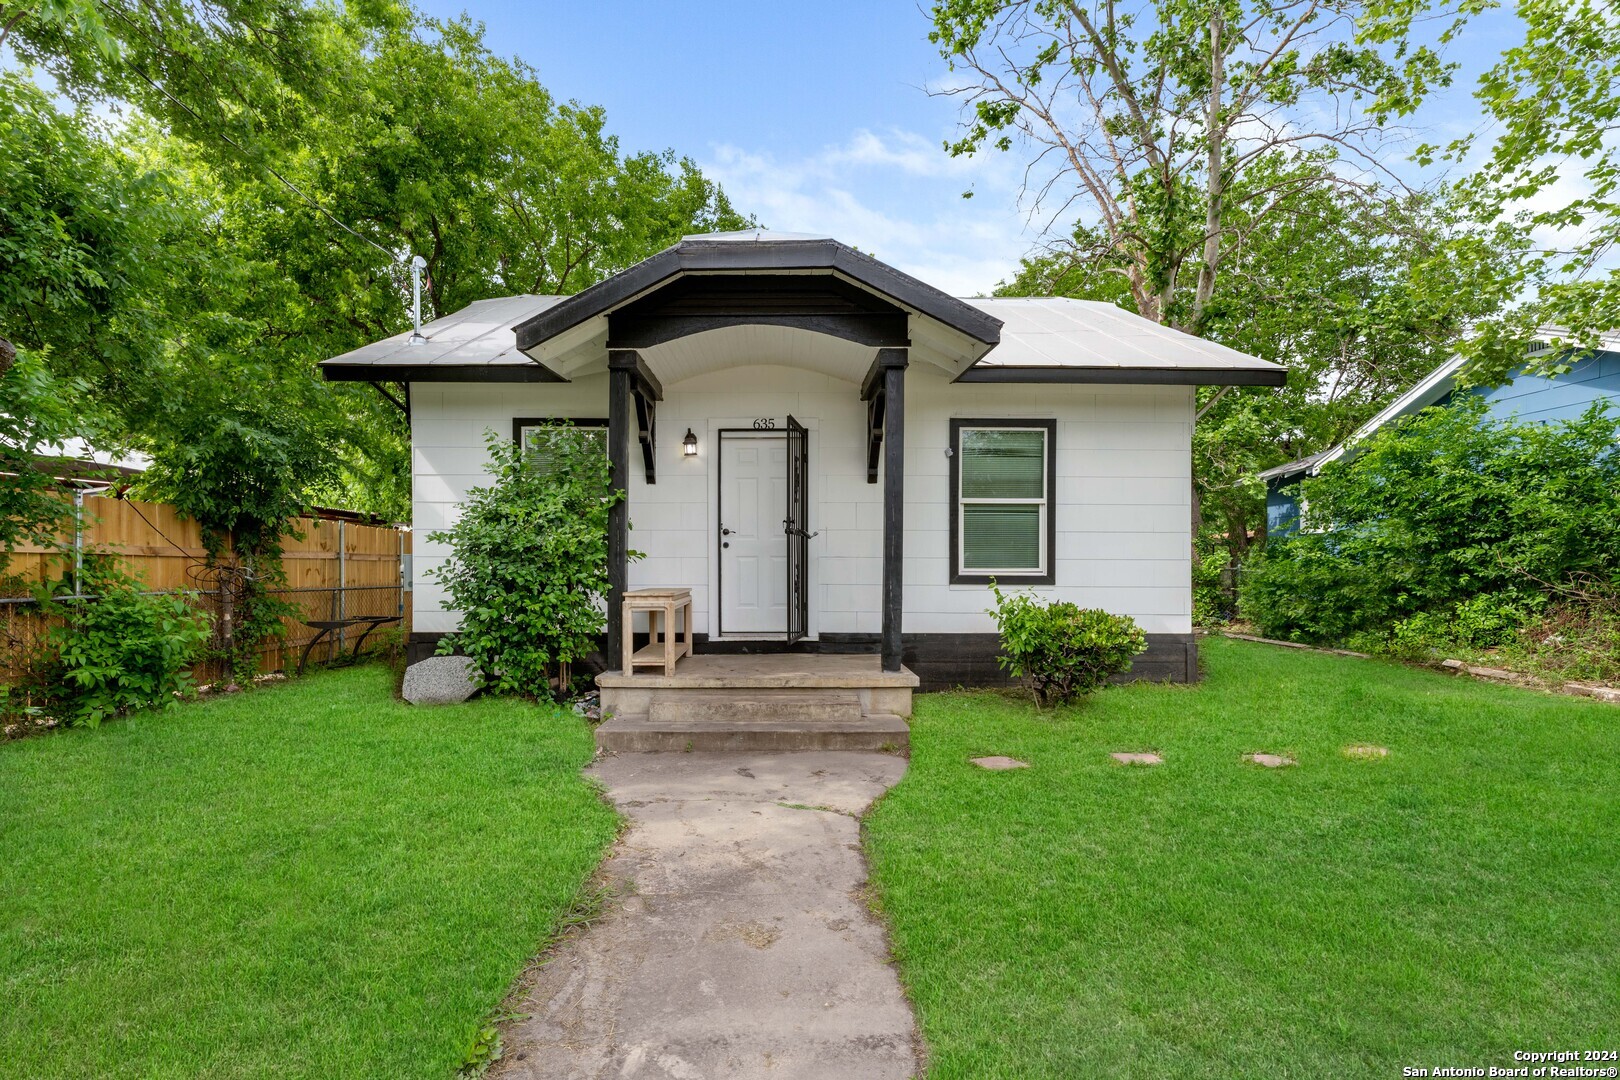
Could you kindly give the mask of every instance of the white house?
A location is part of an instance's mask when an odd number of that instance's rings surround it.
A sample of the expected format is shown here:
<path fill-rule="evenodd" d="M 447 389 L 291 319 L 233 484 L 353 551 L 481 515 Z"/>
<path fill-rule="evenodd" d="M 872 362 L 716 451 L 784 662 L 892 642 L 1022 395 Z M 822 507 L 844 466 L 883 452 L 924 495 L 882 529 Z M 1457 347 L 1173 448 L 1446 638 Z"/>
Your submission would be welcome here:
<path fill-rule="evenodd" d="M 1190 442 L 1198 384 L 1282 384 L 1282 368 L 1098 303 L 1063 299 L 956 299 L 830 238 L 751 231 L 692 237 L 574 296 L 518 296 L 482 301 L 424 326 L 420 344 L 405 333 L 324 362 L 326 378 L 406 384 L 412 435 L 415 556 L 413 655 L 421 655 L 458 622 L 428 573 L 447 553 L 425 537 L 451 523 L 467 490 L 486 481 L 486 430 L 513 438 L 559 419 L 604 427 L 610 456 L 629 493 L 615 520 L 614 588 L 689 587 L 698 652 L 880 653 L 883 672 L 909 667 L 926 687 L 999 681 L 987 581 L 1132 616 L 1150 635 L 1135 675 L 1180 681 L 1197 678 L 1190 595 Z M 620 656 L 618 605 L 610 601 L 607 658 Z M 626 563 L 625 536 L 646 558 Z"/>

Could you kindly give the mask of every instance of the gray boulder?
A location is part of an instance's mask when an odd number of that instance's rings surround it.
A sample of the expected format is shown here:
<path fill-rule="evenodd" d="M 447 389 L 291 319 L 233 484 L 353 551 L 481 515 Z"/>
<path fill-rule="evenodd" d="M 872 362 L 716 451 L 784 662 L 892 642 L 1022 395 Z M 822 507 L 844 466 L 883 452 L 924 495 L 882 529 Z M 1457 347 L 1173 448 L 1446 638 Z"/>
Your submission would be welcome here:
<path fill-rule="evenodd" d="M 466 701 L 476 693 L 478 688 L 475 681 L 478 669 L 471 658 L 463 656 L 433 656 L 411 665 L 406 669 L 403 680 L 402 695 L 409 703 L 430 705 L 459 703 Z"/>

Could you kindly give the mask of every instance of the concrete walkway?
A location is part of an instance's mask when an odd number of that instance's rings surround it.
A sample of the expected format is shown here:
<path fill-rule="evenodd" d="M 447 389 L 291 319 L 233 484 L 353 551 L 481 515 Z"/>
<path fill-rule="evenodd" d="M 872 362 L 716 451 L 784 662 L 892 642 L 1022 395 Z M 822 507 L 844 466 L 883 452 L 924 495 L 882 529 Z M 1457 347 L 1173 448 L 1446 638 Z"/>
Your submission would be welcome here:
<path fill-rule="evenodd" d="M 886 935 L 857 895 L 865 879 L 856 816 L 901 777 L 906 763 L 896 756 L 852 751 L 768 754 L 706 753 L 625 754 L 606 758 L 591 769 L 633 825 L 604 869 L 618 896 L 608 913 L 586 931 L 570 937 L 542 969 L 520 1012 L 532 1014 L 505 1031 L 505 1058 L 491 1074 L 507 1078 L 821 1078 L 907 1078 L 917 1071 L 913 1016 L 888 959 Z"/>

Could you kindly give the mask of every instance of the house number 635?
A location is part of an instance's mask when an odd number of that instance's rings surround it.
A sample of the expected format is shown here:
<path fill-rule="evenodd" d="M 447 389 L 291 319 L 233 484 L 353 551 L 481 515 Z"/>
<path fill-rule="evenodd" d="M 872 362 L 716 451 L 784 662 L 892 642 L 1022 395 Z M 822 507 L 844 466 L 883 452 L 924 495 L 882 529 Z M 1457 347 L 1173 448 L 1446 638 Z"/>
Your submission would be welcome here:
<path fill-rule="evenodd" d="M 757 418 L 753 420 L 753 428 L 756 430 L 774 430 L 776 426 L 776 422 L 774 418 Z"/>

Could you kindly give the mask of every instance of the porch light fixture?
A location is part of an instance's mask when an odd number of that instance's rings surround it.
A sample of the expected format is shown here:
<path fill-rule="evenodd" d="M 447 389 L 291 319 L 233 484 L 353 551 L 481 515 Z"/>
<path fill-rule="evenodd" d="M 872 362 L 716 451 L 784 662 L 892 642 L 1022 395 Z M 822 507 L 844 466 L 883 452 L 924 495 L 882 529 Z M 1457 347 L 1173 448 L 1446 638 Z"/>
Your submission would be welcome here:
<path fill-rule="evenodd" d="M 689 427 L 682 441 L 684 457 L 695 457 L 698 452 L 698 439 Z"/>

